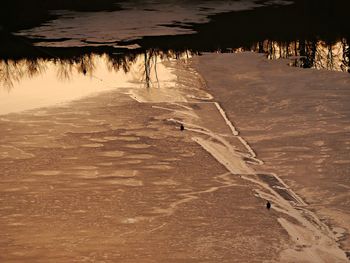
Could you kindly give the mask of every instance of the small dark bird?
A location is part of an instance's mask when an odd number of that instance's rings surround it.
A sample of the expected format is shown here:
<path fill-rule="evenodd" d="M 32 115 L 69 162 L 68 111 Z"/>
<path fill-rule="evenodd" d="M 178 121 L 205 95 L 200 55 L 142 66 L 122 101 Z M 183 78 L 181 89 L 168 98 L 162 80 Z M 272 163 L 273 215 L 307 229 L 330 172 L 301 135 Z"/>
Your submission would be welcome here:
<path fill-rule="evenodd" d="M 267 200 L 266 207 L 268 209 L 272 208 L 271 207 L 271 203 L 268 201 Z"/>
<path fill-rule="evenodd" d="M 185 128 L 183 124 L 181 124 L 180 129 L 182 132 Z"/>

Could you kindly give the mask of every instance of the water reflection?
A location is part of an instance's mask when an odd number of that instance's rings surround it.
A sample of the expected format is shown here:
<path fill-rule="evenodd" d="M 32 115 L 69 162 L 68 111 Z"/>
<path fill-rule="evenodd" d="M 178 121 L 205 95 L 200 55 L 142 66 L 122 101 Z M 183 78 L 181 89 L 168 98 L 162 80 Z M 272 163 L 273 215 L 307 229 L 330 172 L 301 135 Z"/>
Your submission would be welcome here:
<path fill-rule="evenodd" d="M 258 42 L 249 47 L 244 47 L 232 49 L 228 49 L 234 52 L 249 51 L 253 51 L 266 54 L 269 59 L 279 59 L 281 58 L 293 60 L 289 65 L 306 68 L 324 69 L 337 71 L 350 72 L 350 51 L 349 42 L 345 38 L 336 42 L 330 43 L 320 40 L 314 40 L 280 41 L 266 40 Z M 30 78 L 45 73 L 49 62 L 55 65 L 58 80 L 66 81 L 71 79 L 74 72 L 93 77 L 94 73 L 97 69 L 97 55 L 92 53 L 67 58 L 40 58 L 13 60 L 9 59 L 0 60 L 0 88 L 9 90 L 24 78 Z M 166 59 L 175 59 L 181 57 L 189 58 L 190 56 L 200 53 L 188 50 L 182 51 L 167 50 L 165 51 L 151 49 L 140 53 L 136 51 L 116 54 L 106 54 L 100 55 L 103 59 L 108 71 L 118 71 L 122 70 L 126 73 L 128 73 L 137 60 L 142 56 L 143 62 L 138 67 L 138 80 L 143 82 L 147 88 L 152 85 L 151 74 L 151 67 L 155 72 L 154 77 L 157 81 L 157 63 Z"/>
<path fill-rule="evenodd" d="M 136 53 L 120 54 L 104 54 L 100 55 L 91 53 L 71 58 L 67 58 L 61 59 L 57 58 L 49 59 L 44 58 L 13 60 L 0 60 L 0 114 L 5 114 L 11 112 L 20 111 L 37 107 L 41 107 L 79 98 L 98 91 L 103 91 L 118 88 L 149 88 L 154 87 L 158 88 L 162 85 L 166 85 L 176 78 L 171 71 L 162 64 L 165 60 L 169 60 L 181 58 L 185 59 L 190 57 L 194 54 L 189 51 L 184 52 L 149 50 L 140 54 Z"/>
<path fill-rule="evenodd" d="M 42 46 L 61 47 L 78 47 L 93 46 L 115 44 L 120 41 L 138 39 L 147 36 L 154 36 L 184 34 L 192 34 L 196 32 L 186 25 L 189 23 L 204 23 L 209 21 L 208 16 L 223 12 L 248 10 L 262 6 L 257 1 L 251 0 L 240 0 L 232 1 L 222 0 L 210 1 L 204 0 L 189 1 L 157 0 L 145 0 L 141 1 L 118 1 L 122 10 L 113 10 L 102 12 L 79 12 L 63 10 L 53 12 L 59 17 L 55 19 L 36 27 L 20 31 L 16 34 L 39 40 L 38 44 Z M 287 4 L 289 1 L 278 1 L 281 4 Z M 272 4 L 277 1 L 268 1 Z"/>
<path fill-rule="evenodd" d="M 312 41 L 308 40 L 302 40 L 287 42 L 266 40 L 256 43 L 250 50 L 262 53 L 266 53 L 269 59 L 276 59 L 285 58 L 292 59 L 290 65 L 305 68 L 323 69 L 337 71 L 350 72 L 350 48 L 347 39 L 343 39 L 333 43 L 328 43 L 321 40 L 316 40 Z"/>
<path fill-rule="evenodd" d="M 161 62 L 168 60 L 182 58 L 186 59 L 203 51 L 232 52 L 251 51 L 265 53 L 269 59 L 289 59 L 291 66 L 350 72 L 350 47 L 346 38 L 335 42 L 328 42 L 320 40 L 275 41 L 269 40 L 260 41 L 247 47 L 219 50 L 199 50 L 195 51 L 185 50 L 178 51 L 153 49 L 145 50 L 138 49 L 120 53 L 104 53 L 98 54 L 91 52 L 75 55 L 68 55 L 62 58 L 55 56 L 49 57 L 39 57 L 20 59 L 6 59 L 0 60 L 0 114 L 27 109 L 38 106 L 50 105 L 54 103 L 75 99 L 97 91 L 106 90 L 118 87 L 130 87 L 130 85 L 146 88 L 159 88 L 163 80 L 170 77 L 171 73 Z"/>
<path fill-rule="evenodd" d="M 56 76 L 58 81 L 70 81 L 77 73 L 93 78 L 102 61 L 108 72 L 117 72 L 122 71 L 127 74 L 133 69 L 133 75 L 136 80 L 148 87 L 152 86 L 156 81 L 152 78 L 158 79 L 157 64 L 166 60 L 185 58 L 189 58 L 195 54 L 195 52 L 187 51 L 182 52 L 170 51 L 149 50 L 142 53 L 108 54 L 98 55 L 93 53 L 71 58 L 61 58 L 47 59 L 43 58 L 12 60 L 10 59 L 0 60 L 0 87 L 9 91 L 24 78 L 32 78 L 46 73 L 49 67 L 54 67 L 56 71 Z M 139 62 L 143 59 L 143 63 Z"/>

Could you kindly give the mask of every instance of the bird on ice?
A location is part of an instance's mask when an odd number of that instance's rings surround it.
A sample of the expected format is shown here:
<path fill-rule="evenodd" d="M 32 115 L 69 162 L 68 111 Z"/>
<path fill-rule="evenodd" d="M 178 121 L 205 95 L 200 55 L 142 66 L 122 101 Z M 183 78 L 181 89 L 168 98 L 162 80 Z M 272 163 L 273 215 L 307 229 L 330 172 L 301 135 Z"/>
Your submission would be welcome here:
<path fill-rule="evenodd" d="M 271 203 L 268 201 L 267 200 L 266 207 L 268 209 L 272 208 L 271 207 Z"/>

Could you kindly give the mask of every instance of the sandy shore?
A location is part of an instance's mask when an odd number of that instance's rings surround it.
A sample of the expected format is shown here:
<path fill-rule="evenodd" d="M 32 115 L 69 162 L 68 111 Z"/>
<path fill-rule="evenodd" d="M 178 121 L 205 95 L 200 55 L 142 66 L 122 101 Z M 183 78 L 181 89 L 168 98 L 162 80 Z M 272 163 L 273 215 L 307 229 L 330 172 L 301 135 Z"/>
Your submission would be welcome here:
<path fill-rule="evenodd" d="M 346 262 L 345 252 L 339 248 L 340 233 L 336 234 L 323 217 L 333 221 L 332 210 L 325 203 L 325 195 L 315 198 L 315 193 L 322 194 L 320 190 L 303 183 L 306 175 L 297 177 L 286 173 L 273 158 L 278 158 L 283 149 L 269 141 L 269 148 L 257 142 L 280 137 L 258 128 L 259 133 L 249 130 L 261 108 L 253 98 L 248 96 L 249 84 L 267 86 L 248 72 L 235 77 L 232 68 L 241 66 L 244 61 L 266 67 L 271 65 L 259 56 L 212 55 L 194 58 L 192 65 L 181 61 L 165 63 L 177 76 L 177 84 L 172 88 L 126 89 L 106 92 L 61 106 L 45 108 L 1 116 L 0 123 L 2 129 L 0 155 L 1 175 L 0 194 L 0 241 L 0 260 L 6 262 L 238 262 Z M 280 78 L 291 69 L 291 75 L 299 71 L 278 65 Z M 246 89 L 232 89 L 236 79 L 247 84 Z M 272 210 L 265 209 L 265 199 L 272 200 Z M 248 106 L 248 102 L 256 103 L 257 114 Z M 339 208 L 340 218 L 348 214 Z M 343 199 L 348 200 L 347 192 L 343 190 Z M 347 83 L 337 76 L 333 80 Z M 179 125 L 184 124 L 185 130 L 180 132 Z M 232 58 L 243 58 L 237 64 Z M 269 149 L 265 156 L 260 149 Z M 320 141 L 315 147 L 325 147 Z M 337 222 L 338 227 L 348 227 Z M 298 166 L 294 173 L 303 169 Z M 200 76 L 193 67 L 206 78 Z M 239 105 L 247 105 L 239 110 Z M 260 92 L 259 86 L 253 86 Z"/>

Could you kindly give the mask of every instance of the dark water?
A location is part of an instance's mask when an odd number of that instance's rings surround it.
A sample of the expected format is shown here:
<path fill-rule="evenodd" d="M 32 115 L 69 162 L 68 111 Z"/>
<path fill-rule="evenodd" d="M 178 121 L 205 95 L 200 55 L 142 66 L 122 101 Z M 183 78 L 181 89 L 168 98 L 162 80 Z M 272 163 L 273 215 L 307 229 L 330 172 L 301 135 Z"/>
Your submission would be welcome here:
<path fill-rule="evenodd" d="M 36 27 L 18 31 L 5 38 L 1 33 L 0 58 L 16 59 L 45 57 L 71 59 L 84 55 L 106 53 L 111 54 L 115 53 L 124 54 L 126 58 L 148 51 L 155 50 L 166 52 L 181 52 L 188 50 L 195 53 L 206 52 L 229 52 L 233 50 L 249 50 L 267 54 L 267 57 L 272 59 L 298 57 L 292 64 L 299 67 L 344 71 L 349 71 L 349 61 L 350 53 L 349 44 L 350 28 L 347 18 L 346 8 L 350 5 L 348 1 L 341 0 L 299 1 L 276 0 L 270 1 L 241 0 L 237 1 L 206 1 L 202 0 L 192 1 L 170 1 L 145 0 L 143 1 L 118 1 L 118 8 L 101 6 L 101 11 L 78 12 L 70 10 L 52 10 L 50 14 L 57 19 L 49 20 Z"/>

